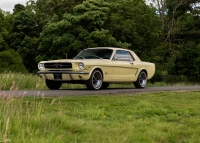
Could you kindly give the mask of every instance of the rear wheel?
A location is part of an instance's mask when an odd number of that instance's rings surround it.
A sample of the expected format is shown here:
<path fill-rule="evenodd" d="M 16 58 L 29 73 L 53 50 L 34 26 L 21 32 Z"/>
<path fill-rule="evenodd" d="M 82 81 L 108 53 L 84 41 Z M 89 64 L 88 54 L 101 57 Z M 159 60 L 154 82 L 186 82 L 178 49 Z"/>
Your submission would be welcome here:
<path fill-rule="evenodd" d="M 100 70 L 96 69 L 92 72 L 92 73 L 90 77 L 86 82 L 86 85 L 87 89 L 97 90 L 101 88 L 102 86 L 102 74 Z"/>
<path fill-rule="evenodd" d="M 140 74 L 139 74 L 136 82 L 134 82 L 135 87 L 138 88 L 145 88 L 147 83 L 147 75 L 145 71 L 141 71 Z"/>
<path fill-rule="evenodd" d="M 62 86 L 62 82 L 58 81 L 48 80 L 46 80 L 46 86 L 50 89 L 58 89 Z"/>
<path fill-rule="evenodd" d="M 107 89 L 109 85 L 109 83 L 105 82 L 103 82 L 101 88 L 102 89 Z"/>

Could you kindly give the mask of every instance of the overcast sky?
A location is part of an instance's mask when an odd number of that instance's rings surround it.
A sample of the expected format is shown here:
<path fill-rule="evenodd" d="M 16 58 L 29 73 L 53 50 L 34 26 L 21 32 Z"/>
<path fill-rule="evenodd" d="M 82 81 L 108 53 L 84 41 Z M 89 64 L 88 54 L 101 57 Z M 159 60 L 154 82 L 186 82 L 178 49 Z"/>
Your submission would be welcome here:
<path fill-rule="evenodd" d="M 25 6 L 27 1 L 29 0 L 0 0 L 0 8 L 5 11 L 9 11 L 12 12 L 14 8 L 14 5 L 20 3 L 18 4 L 23 4 Z"/>

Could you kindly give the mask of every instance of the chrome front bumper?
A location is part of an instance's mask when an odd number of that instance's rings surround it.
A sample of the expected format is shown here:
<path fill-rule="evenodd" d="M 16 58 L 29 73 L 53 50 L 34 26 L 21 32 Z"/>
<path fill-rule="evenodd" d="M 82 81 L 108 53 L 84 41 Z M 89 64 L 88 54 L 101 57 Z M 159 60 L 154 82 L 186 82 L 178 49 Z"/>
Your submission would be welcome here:
<path fill-rule="evenodd" d="M 81 80 L 88 80 L 90 75 L 89 76 L 89 72 L 81 71 L 38 71 L 37 74 L 39 76 L 43 79 L 50 80 L 55 80 L 66 81 Z"/>

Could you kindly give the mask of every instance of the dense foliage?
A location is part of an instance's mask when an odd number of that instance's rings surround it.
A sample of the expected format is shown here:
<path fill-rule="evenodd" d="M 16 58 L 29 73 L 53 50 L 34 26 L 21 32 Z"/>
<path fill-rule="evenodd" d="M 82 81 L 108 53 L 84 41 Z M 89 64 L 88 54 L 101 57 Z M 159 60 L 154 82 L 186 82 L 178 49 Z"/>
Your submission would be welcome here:
<path fill-rule="evenodd" d="M 1 71 L 0 72 L 10 71 L 15 72 L 20 72 L 27 73 L 27 71 L 25 67 L 22 62 L 22 59 L 19 54 L 15 51 L 11 49 L 9 50 L 7 50 L 0 52 L 0 67 Z"/>
<path fill-rule="evenodd" d="M 67 52 L 69 58 L 73 57 L 81 50 L 88 47 L 105 46 L 110 46 L 127 48 L 135 51 L 142 60 L 156 63 L 156 74 L 153 80 L 159 81 L 166 77 L 171 77 L 187 81 L 200 82 L 200 42 L 199 38 L 200 34 L 199 17 L 200 10 L 198 6 L 199 0 L 148 0 L 152 4 L 147 3 L 143 0 L 76 0 L 71 1 L 65 0 L 29 0 L 26 5 L 16 4 L 11 13 L 0 10 L 0 52 L 4 52 L 8 53 L 9 49 L 13 50 L 20 55 L 19 57 L 20 64 L 23 64 L 28 72 L 35 72 L 37 69 L 37 62 L 44 60 L 64 58 Z M 4 60 L 4 69 L 8 70 L 12 70 L 10 64 L 8 60 Z"/>

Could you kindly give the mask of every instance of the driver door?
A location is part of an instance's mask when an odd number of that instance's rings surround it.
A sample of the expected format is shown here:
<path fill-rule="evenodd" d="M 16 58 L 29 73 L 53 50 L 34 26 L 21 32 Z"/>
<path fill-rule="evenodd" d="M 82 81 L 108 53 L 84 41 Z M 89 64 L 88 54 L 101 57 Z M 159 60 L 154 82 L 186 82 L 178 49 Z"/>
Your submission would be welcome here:
<path fill-rule="evenodd" d="M 122 82 L 130 82 L 134 80 L 135 78 L 135 74 L 136 76 L 137 68 L 135 64 L 134 66 L 134 60 L 130 53 L 128 51 L 122 50 L 116 50 L 116 52 L 112 60 L 113 65 L 112 72 L 112 81 L 120 82 L 124 81 Z"/>

